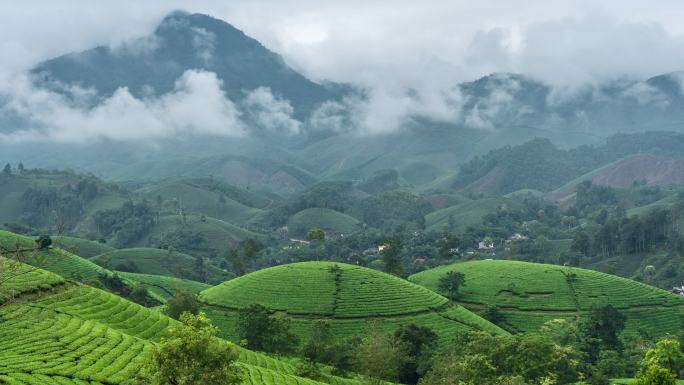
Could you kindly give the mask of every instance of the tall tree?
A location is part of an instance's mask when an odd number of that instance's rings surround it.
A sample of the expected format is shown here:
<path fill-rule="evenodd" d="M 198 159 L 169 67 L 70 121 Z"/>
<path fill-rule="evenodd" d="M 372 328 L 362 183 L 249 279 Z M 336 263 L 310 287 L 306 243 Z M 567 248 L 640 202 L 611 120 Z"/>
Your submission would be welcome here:
<path fill-rule="evenodd" d="M 446 275 L 442 276 L 439 280 L 438 285 L 438 290 L 446 296 L 452 299 L 458 298 L 460 288 L 465 285 L 465 274 L 461 272 L 449 271 Z"/>
<path fill-rule="evenodd" d="M 222 385 L 241 384 L 243 379 L 241 368 L 236 364 L 239 353 L 228 344 L 215 337 L 217 330 L 203 312 L 195 316 L 185 312 L 180 318 L 181 324 L 171 329 L 170 337 L 162 339 L 159 344 L 155 346 L 150 360 L 142 371 L 138 380 L 138 384 L 167 385 Z"/>
<path fill-rule="evenodd" d="M 262 351 L 277 354 L 293 354 L 297 349 L 299 341 L 297 336 L 290 331 L 291 320 L 282 313 L 271 314 L 269 310 L 262 305 L 257 304 L 253 304 L 248 307 L 240 311 L 237 328 L 239 337 L 246 345 L 249 349 Z"/>
<path fill-rule="evenodd" d="M 438 337 L 436 333 L 430 328 L 413 324 L 408 324 L 401 327 L 395 331 L 394 338 L 402 343 L 406 347 L 409 360 L 402 365 L 399 370 L 398 381 L 404 384 L 416 384 L 422 375 L 428 371 L 431 365 L 432 357 L 436 349 Z"/>
<path fill-rule="evenodd" d="M 384 241 L 384 248 L 381 252 L 382 259 L 384 264 L 384 271 L 390 274 L 401 276 L 404 272 L 401 261 L 402 243 L 401 239 L 397 236 L 391 236 Z"/>
<path fill-rule="evenodd" d="M 370 384 L 375 385 L 383 384 L 387 381 L 395 382 L 399 379 L 400 369 L 410 361 L 408 350 L 408 346 L 401 340 L 395 338 L 390 334 L 383 333 L 378 329 L 376 325 L 370 325 L 369 332 L 363 339 L 357 349 L 357 358 L 356 367 L 358 372 L 366 376 Z"/>
<path fill-rule="evenodd" d="M 325 232 L 320 228 L 314 228 L 307 231 L 307 240 L 313 242 L 317 242 L 321 243 L 325 241 Z"/>
<path fill-rule="evenodd" d="M 186 290 L 177 290 L 173 296 L 166 302 L 166 314 L 175 319 L 179 319 L 182 314 L 186 312 L 194 315 L 199 312 L 200 305 L 196 295 Z"/>

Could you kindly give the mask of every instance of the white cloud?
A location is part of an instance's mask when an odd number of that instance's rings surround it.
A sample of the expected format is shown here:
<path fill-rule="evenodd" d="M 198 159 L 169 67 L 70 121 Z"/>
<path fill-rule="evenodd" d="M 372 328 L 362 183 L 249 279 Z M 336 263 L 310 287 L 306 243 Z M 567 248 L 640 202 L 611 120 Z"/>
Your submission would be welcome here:
<path fill-rule="evenodd" d="M 196 34 L 193 36 L 192 43 L 193 47 L 196 51 L 199 58 L 206 64 L 210 63 L 214 57 L 216 41 L 216 35 L 202 28 L 195 27 L 191 30 Z"/>
<path fill-rule="evenodd" d="M 652 105 L 662 109 L 666 108 L 670 103 L 666 95 L 665 95 L 658 89 L 644 82 L 638 82 L 626 88 L 623 92 L 623 97 L 632 98 L 642 105 Z"/>
<path fill-rule="evenodd" d="M 260 87 L 247 93 L 243 103 L 247 113 L 251 116 L 253 121 L 262 129 L 269 131 L 290 134 L 296 134 L 300 132 L 301 127 L 301 123 L 292 117 L 294 110 L 289 101 L 274 96 L 269 88 L 264 87 Z"/>
<path fill-rule="evenodd" d="M 549 100 L 555 102 L 591 88 L 596 83 L 625 76 L 643 79 L 657 74 L 684 69 L 684 8 L 679 0 L 663 0 L 656 3 L 633 0 L 566 0 L 560 1 L 524 0 L 516 2 L 452 0 L 389 0 L 372 2 L 356 0 L 342 2 L 299 0 L 230 1 L 209 0 L 200 2 L 177 0 L 154 2 L 123 0 L 113 2 L 32 0 L 24 2 L 0 2 L 0 73 L 16 80 L 16 75 L 44 59 L 106 43 L 121 49 L 141 48 L 122 44 L 127 39 L 149 35 L 164 16 L 175 9 L 206 13 L 230 22 L 284 57 L 287 62 L 313 79 L 357 83 L 369 89 L 369 103 L 363 104 L 349 100 L 343 103 L 323 105 L 308 122 L 313 127 L 329 126 L 344 132 L 352 126 L 367 132 L 386 132 L 400 127 L 407 117 L 418 115 L 445 121 L 467 121 L 473 126 L 490 127 L 494 113 L 502 108 L 507 91 L 496 92 L 472 111 L 461 111 L 462 97 L 452 90 L 455 84 L 495 72 L 521 72 L 556 86 Z M 115 112 L 117 108 L 127 111 L 139 110 L 141 103 L 147 112 L 172 99 L 137 100 L 121 89 L 117 94 L 93 111 L 86 113 L 63 100 L 50 103 L 68 107 L 66 116 L 95 120 L 97 113 L 118 115 L 121 121 L 127 116 Z M 254 95 L 259 112 L 254 115 L 261 125 L 291 132 L 301 131 L 301 124 L 293 118 L 287 102 L 264 93 Z M 191 132 L 225 132 L 201 120 L 194 124 L 175 124 L 169 129 L 155 129 L 160 119 L 144 120 L 152 132 L 177 133 L 180 126 L 190 127 Z M 215 59 L 215 37 L 197 30 L 194 41 L 202 60 Z M 634 89 L 626 93 L 640 102 L 659 103 L 648 89 Z M 75 128 L 62 127 L 59 133 L 76 138 Z M 338 111 L 341 105 L 359 114 L 345 117 Z M 85 137 L 117 136 L 91 130 Z M 120 129 L 127 137 L 139 134 Z M 173 94 L 189 96 L 180 89 Z M 155 41 L 145 42 L 153 49 Z M 34 99 L 46 97 L 39 92 Z M 243 132 L 237 127 L 230 132 Z M 65 24 L 64 20 L 80 20 Z"/>
<path fill-rule="evenodd" d="M 12 132 L 0 134 L 0 141 L 12 142 L 52 140 L 60 142 L 89 142 L 102 139 L 121 140 L 140 140 L 197 134 L 223 136 L 240 136 L 245 134 L 245 130 L 239 118 L 239 113 L 232 102 L 224 97 L 221 87 L 221 83 L 213 73 L 192 70 L 186 72 L 177 80 L 174 91 L 153 99 L 137 99 L 125 88 L 118 89 L 114 94 L 92 109 L 85 108 L 56 93 L 34 88 L 27 79 L 13 79 L 11 89 L 2 90 L 0 94 L 9 100 L 4 111 L 29 120 L 29 127 Z"/>

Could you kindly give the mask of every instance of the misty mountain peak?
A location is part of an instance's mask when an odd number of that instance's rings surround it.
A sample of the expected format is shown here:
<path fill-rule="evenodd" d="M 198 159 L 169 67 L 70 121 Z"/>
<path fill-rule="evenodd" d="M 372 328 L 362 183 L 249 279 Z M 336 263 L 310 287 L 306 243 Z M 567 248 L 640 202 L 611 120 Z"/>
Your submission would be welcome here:
<path fill-rule="evenodd" d="M 164 18 L 153 34 L 126 42 L 117 47 L 101 46 L 83 52 L 67 54 L 41 63 L 33 71 L 40 84 L 62 92 L 68 92 L 73 85 L 96 90 L 103 99 L 111 96 L 117 89 L 125 87 L 136 97 L 145 97 L 172 92 L 178 80 L 187 70 L 199 70 L 215 73 L 227 98 L 235 102 L 242 100 L 248 92 L 261 88 L 268 88 L 274 95 L 290 102 L 296 117 L 304 117 L 323 102 L 337 97 L 336 93 L 310 80 L 287 65 L 281 56 L 269 50 L 260 43 L 228 23 L 203 14 L 192 14 L 182 11 L 175 11 Z"/>

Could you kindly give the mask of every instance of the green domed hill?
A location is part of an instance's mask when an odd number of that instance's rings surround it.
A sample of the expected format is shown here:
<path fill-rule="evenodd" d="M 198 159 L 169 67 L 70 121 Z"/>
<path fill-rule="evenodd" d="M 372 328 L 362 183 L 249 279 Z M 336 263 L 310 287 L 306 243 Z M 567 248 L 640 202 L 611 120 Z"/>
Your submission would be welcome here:
<path fill-rule="evenodd" d="M 28 262 L 34 265 L 67 278 L 83 282 L 89 282 L 97 279 L 100 274 L 111 274 L 110 271 L 86 259 L 61 249 L 55 247 L 51 247 L 46 249 L 33 251 L 25 253 L 28 258 Z M 18 249 L 31 250 L 35 247 L 35 238 L 0 230 L 0 246 L 10 251 Z"/>
<path fill-rule="evenodd" d="M 484 330 L 493 333 L 506 333 L 501 329 L 460 306 L 452 304 L 444 297 L 424 288 L 394 276 L 359 266 L 326 262 L 302 262 L 265 269 L 228 281 L 202 292 L 200 296 L 207 306 L 207 312 L 221 329 L 224 336 L 233 339 L 237 338 L 235 327 L 239 310 L 255 303 L 261 304 L 272 310 L 285 312 L 293 319 L 294 331 L 304 338 L 309 332 L 314 319 L 330 319 L 334 333 L 340 338 L 363 335 L 369 321 L 377 321 L 383 330 L 392 331 L 402 325 L 411 323 L 432 328 L 440 337 L 441 341 L 448 341 L 460 333 L 473 329 Z"/>
<path fill-rule="evenodd" d="M 593 307 L 611 304 L 627 317 L 625 333 L 646 335 L 652 337 L 679 333 L 683 326 L 684 298 L 654 287 L 628 279 L 590 270 L 553 265 L 514 261 L 484 260 L 452 264 L 424 271 L 409 277 L 409 281 L 437 291 L 438 280 L 448 272 L 455 271 L 465 273 L 466 284 L 461 291 L 459 302 L 473 311 L 480 311 L 489 305 L 496 305 L 505 316 L 505 325 L 513 331 L 524 332 L 535 331 L 546 321 L 556 318 L 572 319 L 583 315 Z"/>
<path fill-rule="evenodd" d="M 321 228 L 327 232 L 334 234 L 349 234 L 358 231 L 361 227 L 361 222 L 355 218 L 334 210 L 325 208 L 310 208 L 298 212 L 288 219 L 287 225 L 292 235 L 300 237 L 306 236 L 307 231 L 312 228 Z"/>
<path fill-rule="evenodd" d="M 176 321 L 155 310 L 144 307 L 102 290 L 69 281 L 56 274 L 22 265 L 18 274 L 0 285 L 0 362 L 0 384 L 17 385 L 125 385 L 130 383 L 152 353 L 152 346 L 162 338 L 168 336 L 170 327 L 177 325 Z M 326 373 L 317 381 L 297 376 L 296 359 L 281 360 L 233 345 L 239 352 L 238 364 L 244 369 L 244 385 L 268 385 L 279 384 L 302 385 L 363 385 L 356 378 L 342 378 Z M 0 269 L 9 261 L 0 256 Z M 17 301 L 4 303 L 10 297 L 14 297 Z"/>
<path fill-rule="evenodd" d="M 165 276 L 181 276 L 184 278 L 194 278 L 192 273 L 197 270 L 194 257 L 180 252 L 153 248 L 130 248 L 126 249 L 119 249 L 102 254 L 90 259 L 90 261 L 109 268 L 113 270 Z M 210 264 L 205 264 L 206 274 L 206 280 L 212 283 L 217 283 L 229 278 L 227 273 L 225 273 L 218 268 Z"/>

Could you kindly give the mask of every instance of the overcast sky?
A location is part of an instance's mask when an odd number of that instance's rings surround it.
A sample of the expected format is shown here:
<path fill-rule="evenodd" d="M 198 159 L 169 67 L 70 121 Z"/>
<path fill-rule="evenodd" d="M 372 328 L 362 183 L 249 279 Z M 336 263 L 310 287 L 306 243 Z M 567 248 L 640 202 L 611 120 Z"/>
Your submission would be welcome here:
<path fill-rule="evenodd" d="M 39 122 L 35 129 L 0 137 L 0 142 L 34 137 L 67 140 L 107 137 L 127 140 L 186 132 L 242 134 L 245 130 L 233 103 L 221 97 L 221 84 L 212 73 L 189 72 L 178 82 L 176 91 L 157 100 L 137 100 L 123 89 L 93 110 L 76 109 L 59 96 L 36 89 L 19 74 L 43 60 L 68 52 L 83 50 L 102 44 L 112 45 L 151 33 L 164 16 L 174 10 L 205 13 L 227 21 L 282 55 L 289 64 L 312 79 L 355 83 L 371 89 L 372 95 L 359 114 L 365 131 L 380 132 L 396 129 L 407 115 L 424 115 L 452 122 L 460 115 L 458 96 L 450 94 L 453 85 L 495 72 L 514 72 L 526 74 L 565 89 L 622 77 L 644 78 L 684 69 L 684 4 L 681 0 L 644 1 L 626 0 L 509 1 L 505 0 L 399 0 L 369 1 L 279 0 L 275 1 L 231 0 L 188 1 L 174 0 L 143 1 L 139 0 L 96 1 L 92 0 L 0 0 L 0 95 L 11 101 L 13 112 Z M 291 132 L 298 132 L 300 123 L 290 120 L 288 101 L 276 100 L 268 90 L 253 90 L 253 101 L 269 114 L 262 121 L 277 122 Z M 212 96 L 214 113 L 203 109 L 201 116 L 192 113 L 207 96 Z M 407 97 L 406 88 L 412 88 L 420 98 Z"/>
<path fill-rule="evenodd" d="M 263 1 L 246 0 L 188 1 L 173 0 L 155 1 L 126 0 L 108 1 L 78 0 L 2 0 L 0 6 L 0 65 L 3 72 L 27 68 L 39 61 L 69 51 L 85 49 L 97 44 L 112 43 L 149 33 L 164 15 L 175 9 L 206 13 L 228 21 L 284 56 L 290 64 L 313 78 L 373 84 L 379 83 L 411 86 L 467 80 L 495 71 L 509 71 L 526 73 L 555 84 L 570 84 L 626 75 L 645 77 L 684 68 L 684 4 L 679 0 L 645 1 L 622 0 L 586 1 L 581 0 L 561 1 L 535 0 L 522 1 L 460 0 L 315 1 L 295 0 Z"/>

